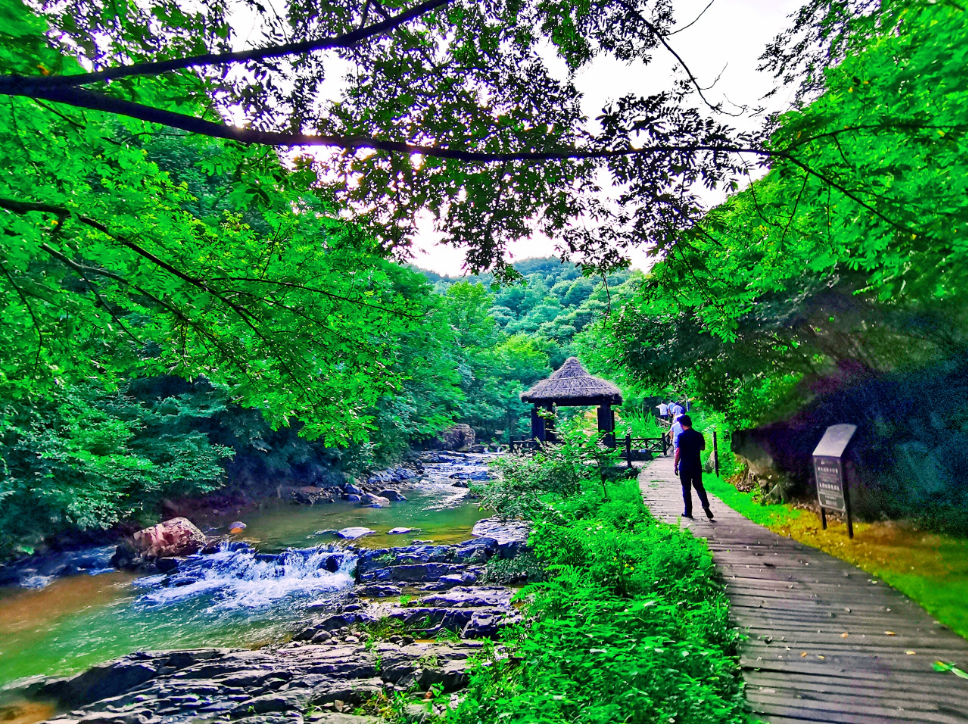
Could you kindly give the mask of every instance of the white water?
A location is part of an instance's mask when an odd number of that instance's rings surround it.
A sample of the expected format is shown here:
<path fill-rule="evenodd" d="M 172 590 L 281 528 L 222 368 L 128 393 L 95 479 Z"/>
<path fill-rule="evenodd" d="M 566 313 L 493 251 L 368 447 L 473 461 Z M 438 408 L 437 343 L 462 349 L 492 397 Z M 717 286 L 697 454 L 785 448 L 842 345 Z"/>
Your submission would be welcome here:
<path fill-rule="evenodd" d="M 144 608 L 164 606 L 204 596 L 209 597 L 208 612 L 264 608 L 290 596 L 307 597 L 349 589 L 353 586 L 356 557 L 347 553 L 336 572 L 327 571 L 326 562 L 336 552 L 329 546 L 303 551 L 290 550 L 268 559 L 252 549 L 230 550 L 226 547 L 214 554 L 189 559 L 178 573 L 167 579 L 167 583 L 189 581 L 186 585 L 165 585 L 166 577 L 162 575 L 146 577 L 136 581 L 136 585 L 150 590 L 136 600 L 135 605 Z"/>

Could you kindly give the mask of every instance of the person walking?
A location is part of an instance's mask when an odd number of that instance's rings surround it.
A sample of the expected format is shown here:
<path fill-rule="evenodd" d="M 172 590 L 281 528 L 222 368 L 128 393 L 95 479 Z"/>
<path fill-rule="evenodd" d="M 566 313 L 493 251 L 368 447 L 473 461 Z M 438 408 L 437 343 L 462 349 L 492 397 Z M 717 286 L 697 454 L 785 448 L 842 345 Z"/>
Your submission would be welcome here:
<path fill-rule="evenodd" d="M 683 517 L 691 519 L 693 506 L 691 488 L 695 489 L 708 520 L 714 519 L 702 481 L 702 469 L 700 457 L 700 451 L 705 450 L 705 440 L 702 434 L 692 429 L 692 421 L 689 415 L 683 415 L 678 422 L 683 430 L 674 438 L 675 456 L 674 460 L 675 472 L 680 477 L 684 506 Z"/>
<path fill-rule="evenodd" d="M 678 452 L 678 435 L 684 430 L 677 419 L 671 426 L 669 432 L 670 443 L 675 451 Z"/>
<path fill-rule="evenodd" d="M 671 403 L 670 410 L 671 415 L 673 421 L 677 421 L 678 417 L 684 414 L 684 408 L 677 402 L 673 402 L 675 403 Z"/>
<path fill-rule="evenodd" d="M 664 420 L 668 417 L 669 411 L 669 407 L 666 402 L 662 402 L 658 405 L 659 415 L 660 419 Z"/>

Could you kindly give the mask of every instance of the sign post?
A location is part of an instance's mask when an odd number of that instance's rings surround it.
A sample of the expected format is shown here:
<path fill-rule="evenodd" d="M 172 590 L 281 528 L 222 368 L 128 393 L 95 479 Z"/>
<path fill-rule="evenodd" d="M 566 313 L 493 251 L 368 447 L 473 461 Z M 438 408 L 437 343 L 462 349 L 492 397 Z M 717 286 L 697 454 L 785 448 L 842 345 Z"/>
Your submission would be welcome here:
<path fill-rule="evenodd" d="M 712 434 L 713 440 L 714 471 L 716 476 L 719 476 L 719 465 L 718 452 L 717 433 L 714 427 Z"/>
<path fill-rule="evenodd" d="M 823 437 L 813 453 L 813 458 L 817 488 L 818 500 L 820 506 L 823 530 L 827 528 L 826 509 L 843 513 L 846 518 L 849 538 L 853 539 L 853 529 L 848 486 L 844 471 L 844 454 L 857 429 L 855 425 L 841 424 L 828 427 Z"/>

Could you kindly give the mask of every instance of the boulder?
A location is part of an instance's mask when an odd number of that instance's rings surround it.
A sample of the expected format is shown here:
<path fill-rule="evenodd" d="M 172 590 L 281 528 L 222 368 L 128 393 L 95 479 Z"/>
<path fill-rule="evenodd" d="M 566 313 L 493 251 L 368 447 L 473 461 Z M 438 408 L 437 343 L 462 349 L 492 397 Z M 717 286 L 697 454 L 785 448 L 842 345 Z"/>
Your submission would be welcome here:
<path fill-rule="evenodd" d="M 402 585 L 386 584 L 374 584 L 358 588 L 357 593 L 361 596 L 375 598 L 395 597 L 401 595 L 402 589 Z"/>
<path fill-rule="evenodd" d="M 399 492 L 395 490 L 391 489 L 384 489 L 379 492 L 378 495 L 391 501 L 407 501 L 406 497 Z"/>
<path fill-rule="evenodd" d="M 455 549 L 453 558 L 455 562 L 468 563 L 484 563 L 499 550 L 498 541 L 494 538 L 485 536 L 460 543 Z"/>
<path fill-rule="evenodd" d="M 137 532 L 133 536 L 133 546 L 138 553 L 145 558 L 150 559 L 190 555 L 205 547 L 206 537 L 195 525 L 185 518 L 174 518 Z"/>
<path fill-rule="evenodd" d="M 710 453 L 703 467 L 704 472 L 709 473 L 713 473 L 715 470 L 716 461 L 716 457 L 715 453 Z"/>
<path fill-rule="evenodd" d="M 349 527 L 337 531 L 337 536 L 340 538 L 354 540 L 364 536 L 373 534 L 376 532 L 371 529 L 363 527 Z"/>
<path fill-rule="evenodd" d="M 477 470 L 470 472 L 458 472 L 448 476 L 452 479 L 458 480 L 481 481 L 485 481 L 492 478 L 486 470 Z"/>
<path fill-rule="evenodd" d="M 368 724 L 373 719 L 353 716 L 348 713 L 380 692 L 404 691 L 413 686 L 423 690 L 438 683 L 446 692 L 467 685 L 467 673 L 482 650 L 481 643 L 468 641 L 448 644 L 416 643 L 411 637 L 393 636 L 390 642 L 369 641 L 362 645 L 343 629 L 361 622 L 346 615 L 333 618 L 330 625 L 339 627 L 339 634 L 329 634 L 326 626 L 313 627 L 293 644 L 256 650 L 208 650 L 133 654 L 71 678 L 56 680 L 45 697 L 72 711 L 57 718 L 61 722 L 111 722 L 117 724 L 163 724 L 167 722 L 212 721 L 245 724 L 295 724 L 302 721 L 335 724 Z M 437 631 L 444 622 L 453 627 L 488 621 L 509 623 L 520 616 L 512 610 L 509 618 L 493 607 L 466 609 L 434 608 Z M 502 657 L 506 654 L 497 646 L 494 653 Z M 405 616 L 406 609 L 394 608 Z"/>
<path fill-rule="evenodd" d="M 473 584 L 477 581 L 477 574 L 468 570 L 459 574 L 449 574 L 441 576 L 437 581 L 425 584 L 419 589 L 422 591 L 432 592 L 445 591 L 460 586 L 467 586 Z"/>
<path fill-rule="evenodd" d="M 345 494 L 345 499 L 350 502 L 361 502 L 361 496 L 357 494 Z"/>
<path fill-rule="evenodd" d="M 425 596 L 420 601 L 421 605 L 431 607 L 456 608 L 470 608 L 501 607 L 510 610 L 512 597 L 514 592 L 509 588 L 504 586 L 461 586 L 452 588 L 448 591 Z"/>
<path fill-rule="evenodd" d="M 332 495 L 326 489 L 318 488 L 314 486 L 305 486 L 293 490 L 291 494 L 291 499 L 298 503 L 303 504 L 313 505 L 319 502 L 326 503 L 330 503 L 334 502 Z"/>
<path fill-rule="evenodd" d="M 361 551 L 357 562 L 357 571 L 361 574 L 376 568 L 384 568 L 388 566 L 423 563 L 446 563 L 453 560 L 455 552 L 455 547 L 443 545 L 439 546 L 419 544 L 414 543 L 413 545 L 386 549 L 376 549 Z"/>
<path fill-rule="evenodd" d="M 472 529 L 472 535 L 479 538 L 489 538 L 494 540 L 501 558 L 512 558 L 527 549 L 527 539 L 530 532 L 530 527 L 527 522 L 516 520 L 502 520 L 497 518 L 479 520 Z"/>
<path fill-rule="evenodd" d="M 476 438 L 474 431 L 469 425 L 463 424 L 458 424 L 442 432 L 439 439 L 440 446 L 446 450 L 463 450 L 468 449 L 475 444 Z"/>
<path fill-rule="evenodd" d="M 159 571 L 164 574 L 173 574 L 178 571 L 181 561 L 180 559 L 172 557 L 172 558 L 157 559 L 156 566 Z"/>
<path fill-rule="evenodd" d="M 367 493 L 360 497 L 360 502 L 364 507 L 385 508 L 390 506 L 390 500 L 387 498 Z"/>
<path fill-rule="evenodd" d="M 390 535 L 397 535 L 410 533 L 418 530 L 414 528 L 400 527 L 396 527 L 389 530 L 388 533 Z"/>
<path fill-rule="evenodd" d="M 362 495 L 363 491 L 360 487 L 354 484 L 346 484 L 343 488 L 344 493 L 349 494 Z"/>
<path fill-rule="evenodd" d="M 371 473 L 366 482 L 372 485 L 381 485 L 393 482 L 394 478 L 392 471 L 378 471 L 380 472 Z"/>
<path fill-rule="evenodd" d="M 463 638 L 487 638 L 495 636 L 505 626 L 519 624 L 522 619 L 521 615 L 514 607 L 494 606 L 479 607 L 415 606 L 400 607 L 390 604 L 383 604 L 379 612 L 381 616 L 398 620 L 411 629 L 420 631 L 425 635 L 432 637 L 445 630 L 457 632 Z"/>
<path fill-rule="evenodd" d="M 420 583 L 438 580 L 442 576 L 453 574 L 463 574 L 465 566 L 442 563 L 423 563 L 412 565 L 397 565 L 369 571 L 360 575 L 360 580 L 364 582 L 377 581 L 393 581 L 415 583 Z"/>
<path fill-rule="evenodd" d="M 114 554 L 110 560 L 110 564 L 114 567 L 120 570 L 140 570 L 150 565 L 141 555 L 136 549 L 131 541 L 124 541 L 118 545 Z M 20 583 L 19 577 L 11 582 L 15 585 Z M 2 585 L 8 585 L 4 581 Z"/>
<path fill-rule="evenodd" d="M 171 673 L 201 662 L 216 661 L 229 653 L 229 649 L 199 649 L 186 651 L 156 652 L 139 652 L 108 663 L 96 666 L 72 677 L 64 679 L 52 679 L 36 693 L 38 698 L 57 702 L 63 707 L 74 707 L 83 706 L 99 700 L 115 697 L 156 677 L 160 671 Z"/>

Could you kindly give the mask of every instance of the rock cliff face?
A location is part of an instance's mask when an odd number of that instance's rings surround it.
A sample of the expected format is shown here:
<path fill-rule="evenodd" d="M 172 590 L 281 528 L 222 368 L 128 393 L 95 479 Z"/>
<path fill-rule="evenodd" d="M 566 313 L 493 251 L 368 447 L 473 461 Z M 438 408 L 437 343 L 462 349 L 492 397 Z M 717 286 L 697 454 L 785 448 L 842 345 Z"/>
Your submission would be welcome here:
<path fill-rule="evenodd" d="M 254 650 L 218 649 L 136 653 L 66 679 L 42 679 L 25 682 L 20 694 L 57 703 L 67 711 L 51 721 L 60 724 L 115 722 L 119 724 L 161 724 L 203 721 L 252 724 L 300 724 L 307 721 L 334 724 L 361 724 L 371 720 L 346 713 L 378 697 L 405 691 L 416 697 L 411 713 L 416 721 L 427 714 L 428 705 L 416 703 L 431 686 L 438 685 L 446 692 L 457 692 L 466 685 L 468 669 L 485 648 L 480 639 L 497 637 L 502 627 L 523 622 L 521 613 L 510 603 L 514 592 L 505 586 L 475 585 L 487 561 L 494 556 L 512 557 L 525 549 L 528 527 L 520 522 L 505 523 L 491 519 L 479 526 L 476 537 L 455 545 L 416 545 L 375 550 L 331 549 L 324 557 L 317 548 L 306 551 L 330 570 L 343 566 L 355 554 L 357 587 L 337 599 L 324 599 L 306 608 L 311 617 L 302 623 L 289 641 Z M 205 567 L 206 555 L 196 555 L 169 574 L 170 585 L 177 586 Z M 427 641 L 448 630 L 460 639 L 439 644 Z M 505 655 L 498 644 L 496 656 Z"/>
<path fill-rule="evenodd" d="M 934 512 L 955 520 L 968 512 L 968 394 L 968 364 L 949 362 L 911 373 L 871 376 L 817 396 L 811 403 L 787 419 L 753 429 L 733 432 L 731 448 L 748 466 L 754 478 L 749 482 L 759 484 L 769 497 L 787 500 L 793 497 L 815 499 L 816 491 L 811 454 L 829 425 L 848 423 L 859 426 L 847 460 L 852 508 L 860 518 L 905 518 Z"/>
<path fill-rule="evenodd" d="M 444 431 L 439 437 L 439 448 L 444 450 L 461 451 L 469 450 L 476 443 L 476 436 L 473 429 L 469 425 L 463 424 L 458 424 Z"/>

